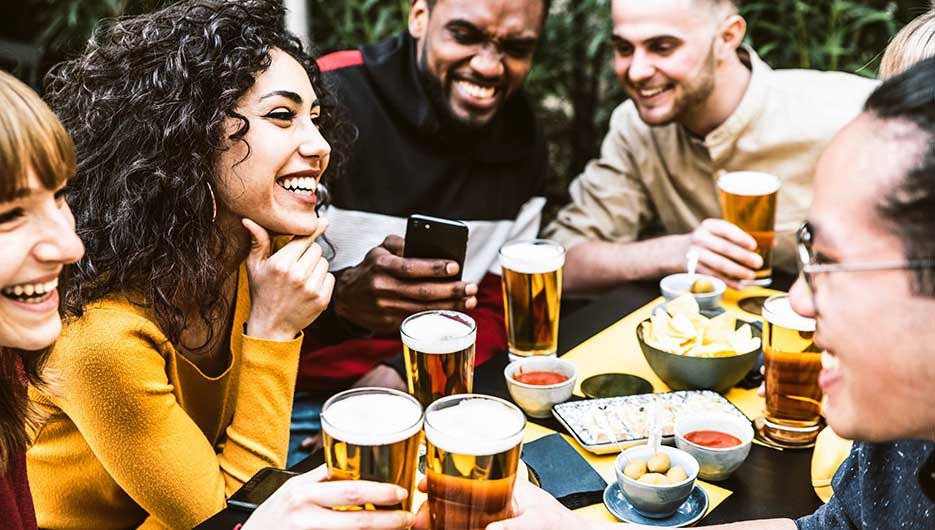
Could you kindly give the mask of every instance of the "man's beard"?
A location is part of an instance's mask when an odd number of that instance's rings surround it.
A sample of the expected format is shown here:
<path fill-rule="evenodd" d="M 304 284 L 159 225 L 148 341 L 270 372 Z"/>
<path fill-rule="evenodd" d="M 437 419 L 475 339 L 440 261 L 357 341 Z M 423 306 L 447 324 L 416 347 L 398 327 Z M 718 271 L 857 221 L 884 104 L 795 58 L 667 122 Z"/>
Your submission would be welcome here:
<path fill-rule="evenodd" d="M 456 115 L 450 105 L 450 101 L 440 80 L 430 72 L 427 62 L 427 53 L 426 44 L 424 44 L 418 62 L 418 70 L 421 83 L 430 103 L 435 110 L 441 125 L 446 128 L 460 134 L 471 134 L 482 130 L 492 119 L 478 121 Z"/>
<path fill-rule="evenodd" d="M 714 90 L 715 63 L 714 56 L 714 45 L 713 41 L 707 56 L 698 74 L 692 78 L 690 85 L 682 84 L 685 93 L 680 100 L 674 102 L 671 114 L 668 118 L 660 122 L 652 122 L 652 126 L 664 126 L 673 123 L 682 123 L 692 114 L 703 111 L 705 105 Z M 640 113 L 644 122 L 650 123 L 644 116 Z"/>
<path fill-rule="evenodd" d="M 673 114 L 673 121 L 682 122 L 687 117 L 694 113 L 703 111 L 704 107 L 714 90 L 715 86 L 715 70 L 714 47 L 712 42 L 712 46 L 698 76 L 694 78 L 692 86 L 688 87 L 682 100 L 678 102 Z"/>

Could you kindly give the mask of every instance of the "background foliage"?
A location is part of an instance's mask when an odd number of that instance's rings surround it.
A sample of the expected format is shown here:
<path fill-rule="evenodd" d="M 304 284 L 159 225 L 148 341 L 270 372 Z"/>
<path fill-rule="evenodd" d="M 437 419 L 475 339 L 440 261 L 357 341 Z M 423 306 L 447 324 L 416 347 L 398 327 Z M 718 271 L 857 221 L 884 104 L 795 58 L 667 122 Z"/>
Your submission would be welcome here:
<path fill-rule="evenodd" d="M 555 201 L 562 201 L 567 185 L 589 159 L 596 155 L 611 112 L 624 98 L 611 69 L 610 24 L 610 0 L 555 0 L 527 87 L 538 106 L 550 146 L 551 178 L 550 194 Z M 776 68 L 793 67 L 844 70 L 873 77 L 885 45 L 902 24 L 928 9 L 930 0 L 750 0 L 742 3 L 742 12 L 749 23 L 748 40 L 766 61 Z M 19 11 L 0 18 L 0 30 L 17 40 L 33 42 L 42 52 L 41 70 L 79 50 L 99 18 L 147 12 L 169 0 L 26 0 Z M 409 0 L 308 0 L 312 19 L 311 36 L 321 53 L 354 47 L 404 30 Z"/>
<path fill-rule="evenodd" d="M 625 97 L 616 80 L 612 68 L 610 0 L 555 0 L 546 26 L 544 44 L 540 49 L 526 86 L 537 103 L 550 145 L 551 178 L 550 193 L 553 202 L 562 202 L 568 183 L 598 151 L 611 112 Z M 762 0 L 741 2 L 741 10 L 748 22 L 748 41 L 769 64 L 776 68 L 813 68 L 827 70 L 845 70 L 873 78 L 885 45 L 901 26 L 928 8 L 929 1 L 849 0 Z M 312 0 L 313 39 L 323 53 L 375 40 L 404 29 L 408 0 L 363 0 L 340 2 Z"/>

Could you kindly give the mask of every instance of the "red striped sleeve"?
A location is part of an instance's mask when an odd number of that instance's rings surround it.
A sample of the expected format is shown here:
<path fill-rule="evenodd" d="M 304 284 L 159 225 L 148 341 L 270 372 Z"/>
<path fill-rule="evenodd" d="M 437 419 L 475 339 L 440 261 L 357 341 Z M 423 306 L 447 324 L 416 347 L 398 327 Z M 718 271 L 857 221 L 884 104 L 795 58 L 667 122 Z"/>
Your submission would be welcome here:
<path fill-rule="evenodd" d="M 323 72 L 354 66 L 358 66 L 363 64 L 362 53 L 358 50 L 342 50 L 325 55 L 319 58 L 317 62 L 319 69 Z"/>

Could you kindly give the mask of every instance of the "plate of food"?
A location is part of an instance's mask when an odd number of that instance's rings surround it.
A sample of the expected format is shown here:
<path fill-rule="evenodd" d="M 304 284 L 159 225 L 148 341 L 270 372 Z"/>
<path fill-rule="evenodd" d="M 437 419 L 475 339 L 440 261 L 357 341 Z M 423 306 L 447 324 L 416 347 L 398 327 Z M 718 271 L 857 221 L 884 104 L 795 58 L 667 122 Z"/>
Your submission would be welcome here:
<path fill-rule="evenodd" d="M 648 435 L 650 408 L 658 406 L 663 428 L 664 440 L 673 441 L 675 419 L 682 414 L 703 414 L 711 412 L 724 412 L 751 421 L 740 410 L 717 392 L 705 390 L 688 390 L 672 392 L 644 394 L 567 402 L 555 405 L 552 410 L 553 415 L 568 431 L 582 447 L 595 454 L 606 454 L 618 452 L 622 449 L 646 442 Z"/>

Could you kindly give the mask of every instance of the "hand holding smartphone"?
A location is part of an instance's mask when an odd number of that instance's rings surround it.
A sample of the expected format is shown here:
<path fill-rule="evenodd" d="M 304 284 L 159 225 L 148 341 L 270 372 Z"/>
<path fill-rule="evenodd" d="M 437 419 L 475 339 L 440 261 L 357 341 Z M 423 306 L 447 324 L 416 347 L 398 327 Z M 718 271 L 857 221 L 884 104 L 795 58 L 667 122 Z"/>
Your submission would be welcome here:
<path fill-rule="evenodd" d="M 403 257 L 410 258 L 445 259 L 457 262 L 459 266 L 459 271 L 454 279 L 461 280 L 463 271 L 468 237 L 468 228 L 466 224 L 460 221 L 417 214 L 409 216 L 406 232 Z"/>

